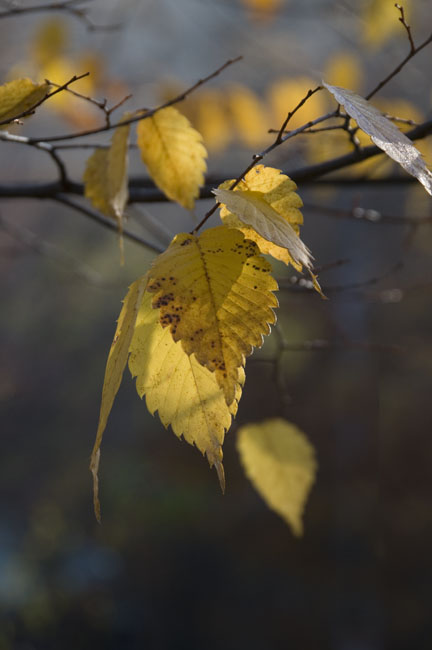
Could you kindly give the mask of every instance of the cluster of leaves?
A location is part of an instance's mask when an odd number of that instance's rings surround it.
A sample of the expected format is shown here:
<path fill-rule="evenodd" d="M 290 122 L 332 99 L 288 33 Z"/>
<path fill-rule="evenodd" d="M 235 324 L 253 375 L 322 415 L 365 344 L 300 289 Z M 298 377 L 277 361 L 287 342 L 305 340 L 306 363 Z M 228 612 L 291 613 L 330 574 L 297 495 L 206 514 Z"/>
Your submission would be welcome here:
<path fill-rule="evenodd" d="M 222 447 L 225 435 L 237 410 L 245 378 L 245 361 L 255 347 L 260 347 L 275 320 L 277 283 L 271 274 L 271 266 L 261 253 L 269 254 L 299 270 L 312 267 L 310 253 L 299 237 L 301 199 L 295 191 L 296 185 L 277 169 L 257 165 L 232 189 L 234 181 L 226 181 L 214 192 L 221 205 L 222 225 L 197 233 L 181 233 L 174 238 L 168 249 L 157 258 L 147 273 L 132 284 L 123 304 L 106 369 L 99 425 L 91 465 L 95 480 L 95 509 L 99 518 L 97 477 L 100 445 L 109 414 L 127 362 L 136 382 L 138 394 L 145 397 L 150 413 L 157 412 L 164 426 L 171 425 L 175 434 L 196 446 L 216 468 L 223 491 L 225 486 Z M 175 107 L 167 107 L 137 124 L 137 143 L 152 180 L 170 198 L 186 208 L 192 208 L 204 179 L 206 152 L 200 135 Z M 109 148 L 96 150 L 88 160 L 84 177 L 86 195 L 98 209 L 122 223 L 127 197 L 127 155 L 130 124 L 116 128 Z"/>
<path fill-rule="evenodd" d="M 237 411 L 245 380 L 245 360 L 263 341 L 275 321 L 277 283 L 266 255 L 310 273 L 315 290 L 322 293 L 313 271 L 311 253 L 299 237 L 303 207 L 294 182 L 279 170 L 259 163 L 265 155 L 294 134 L 285 128 L 293 115 L 319 88 L 309 91 L 284 121 L 273 144 L 259 154 L 237 179 L 226 180 L 213 190 L 220 211 L 221 225 L 199 232 L 213 209 L 191 233 L 177 233 L 167 250 L 157 257 L 148 271 L 131 285 L 122 307 L 106 367 L 99 423 L 91 461 L 96 516 L 100 519 L 98 472 L 102 437 L 127 363 L 136 383 L 137 391 L 153 415 L 157 411 L 165 427 L 171 426 L 176 435 L 195 445 L 215 468 L 223 491 L 225 487 L 222 445 Z M 201 135 L 175 106 L 166 104 L 154 109 L 125 113 L 116 126 L 109 147 L 96 147 L 86 164 L 84 175 L 85 195 L 96 209 L 117 222 L 121 241 L 128 195 L 128 158 L 132 127 L 137 122 L 137 144 L 151 180 L 171 200 L 191 211 L 204 183 L 207 153 Z M 240 428 L 237 444 L 246 472 L 269 505 L 283 516 L 296 534 L 302 533 L 301 514 L 317 468 L 312 450 L 304 435 L 283 420 Z M 323 83 L 338 105 L 336 110 L 301 126 L 300 132 L 328 119 L 338 118 L 346 125 L 354 122 L 346 131 L 353 136 L 359 130 L 422 184 L 428 193 L 432 195 L 432 175 L 415 146 L 391 121 L 365 99 L 346 88 Z M 31 114 L 50 95 L 49 83 L 36 84 L 26 78 L 14 80 L 0 87 L 0 121 L 5 125 Z M 416 50 L 413 46 L 411 55 L 426 45 L 430 38 Z M 105 130 L 112 129 L 109 119 Z"/>

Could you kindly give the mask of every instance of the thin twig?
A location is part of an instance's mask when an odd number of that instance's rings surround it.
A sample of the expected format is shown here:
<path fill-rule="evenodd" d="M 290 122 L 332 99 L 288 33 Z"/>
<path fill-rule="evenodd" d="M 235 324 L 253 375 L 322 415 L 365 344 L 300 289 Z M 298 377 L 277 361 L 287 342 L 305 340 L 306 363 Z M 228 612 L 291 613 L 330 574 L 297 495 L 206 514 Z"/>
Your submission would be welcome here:
<path fill-rule="evenodd" d="M 176 96 L 172 99 L 167 101 L 153 109 L 141 109 L 145 112 L 125 120 L 120 120 L 119 122 L 94 129 L 73 133 L 56 136 L 49 136 L 45 137 L 31 138 L 31 142 L 54 142 L 75 139 L 109 131 L 118 127 L 134 123 L 151 117 L 163 109 L 178 103 L 184 100 L 193 92 L 201 86 L 217 76 L 229 66 L 239 61 L 243 58 L 240 56 L 227 61 L 215 71 L 204 78 L 199 80 L 186 90 Z"/>
<path fill-rule="evenodd" d="M 50 197 L 53 200 L 67 206 L 81 213 L 118 234 L 118 226 L 117 222 L 111 219 L 64 195 L 60 193 Z M 132 232 L 126 228 L 123 228 L 122 233 L 124 238 L 144 246 L 155 253 L 160 253 L 164 250 L 159 246 L 150 242 L 142 237 Z"/>
<path fill-rule="evenodd" d="M 395 3 L 395 7 L 399 10 L 400 14 L 399 21 L 401 22 L 407 33 L 408 39 L 410 44 L 411 52 L 411 53 L 415 53 L 416 50 L 411 31 L 411 27 L 407 24 L 405 17 L 404 7 L 401 5 L 397 3 Z"/>
<path fill-rule="evenodd" d="M 432 32 L 419 46 L 414 48 L 414 50 L 410 49 L 409 53 L 395 69 L 380 82 L 377 85 L 365 98 L 368 100 L 376 94 L 380 90 L 394 77 L 399 73 L 402 69 L 413 57 L 430 43 L 432 42 Z"/>
<path fill-rule="evenodd" d="M 87 15 L 87 10 L 78 6 L 93 1 L 91 0 L 65 0 L 62 2 L 56 2 L 48 3 L 26 7 L 18 7 L 9 3 L 4 11 L 0 12 L 0 19 L 13 17 L 29 13 L 52 12 L 61 11 L 75 17 L 83 22 L 89 31 L 109 31 L 120 28 L 119 24 L 104 25 L 99 25 L 93 22 Z"/>

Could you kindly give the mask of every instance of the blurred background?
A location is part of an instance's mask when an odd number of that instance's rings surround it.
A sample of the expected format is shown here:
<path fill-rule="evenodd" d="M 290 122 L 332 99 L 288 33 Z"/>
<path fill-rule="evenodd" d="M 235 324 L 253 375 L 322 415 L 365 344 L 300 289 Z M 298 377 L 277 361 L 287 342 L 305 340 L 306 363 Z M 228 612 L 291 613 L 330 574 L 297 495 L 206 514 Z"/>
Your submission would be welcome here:
<path fill-rule="evenodd" d="M 2 294 L 0 394 L 1 413 L 0 530 L 0 650 L 105 649 L 199 650 L 285 648 L 348 650 L 427 649 L 431 640 L 432 448 L 432 335 L 431 201 L 420 186 L 404 183 L 299 186 L 305 206 L 302 238 L 313 252 L 327 301 L 291 280 L 296 273 L 272 261 L 281 284 L 278 329 L 248 361 L 246 385 L 239 411 L 224 445 L 227 492 L 222 497 L 215 474 L 196 450 L 178 439 L 147 412 L 127 371 L 103 440 L 101 468 L 102 525 L 95 523 L 88 463 L 96 429 L 105 362 L 126 287 L 147 269 L 154 255 L 142 246 L 125 241 L 126 264 L 120 267 L 117 236 L 78 213 L 45 200 L 3 199 L 0 204 L 0 282 Z M 366 94 L 402 60 L 410 47 L 392 0 L 307 0 L 96 0 L 85 3 L 93 30 L 80 18 L 65 12 L 28 14 L 0 19 L 0 82 L 21 76 L 63 82 L 75 74 L 92 71 L 76 90 L 114 103 L 133 92 L 124 109 L 156 105 L 215 70 L 229 57 L 245 57 L 180 106 L 203 136 L 209 152 L 209 173 L 232 179 L 248 164 L 252 153 L 272 142 L 267 130 L 278 127 L 288 111 L 321 79 Z M 320 468 L 305 511 L 305 536 L 295 539 L 286 524 L 264 504 L 243 473 L 236 449 L 236 426 L 280 415 L 300 426 L 315 447 Z M 418 123 L 431 117 L 430 46 L 418 55 L 373 101 L 383 110 Z M 55 135 L 101 124 L 100 111 L 82 100 L 63 93 L 13 132 L 26 135 Z M 212 203 L 199 201 L 194 215 L 173 204 L 135 204 L 128 225 L 132 230 L 163 246 L 178 231 L 191 229 Z M 352 150 L 345 134 L 326 133 L 295 138 L 264 161 L 287 172 Z M 49 158 L 27 147 L 1 142 L 0 185 L 54 180 L 56 173 Z M 430 1 L 419 0 L 403 4 L 417 43 L 430 33 Z M 345 178 L 364 173 L 375 179 L 399 172 L 380 157 L 344 172 Z M 312 98 L 292 122 L 297 126 L 335 106 L 323 91 Z M 63 151 L 72 179 L 80 181 L 89 150 Z M 131 152 L 131 175 L 146 175 L 136 151 Z M 430 161 L 431 140 L 418 144 Z M 406 221 L 427 219 L 420 227 Z"/>

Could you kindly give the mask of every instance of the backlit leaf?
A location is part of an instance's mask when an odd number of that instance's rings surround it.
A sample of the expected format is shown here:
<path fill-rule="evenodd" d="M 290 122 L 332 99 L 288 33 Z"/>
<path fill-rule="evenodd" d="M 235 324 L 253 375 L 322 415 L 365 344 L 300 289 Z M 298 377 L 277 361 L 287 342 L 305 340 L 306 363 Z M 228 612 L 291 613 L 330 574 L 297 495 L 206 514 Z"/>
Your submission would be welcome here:
<path fill-rule="evenodd" d="M 417 178 L 424 187 L 428 193 L 432 195 L 432 173 L 427 167 L 420 153 L 409 138 L 400 131 L 395 124 L 381 114 L 382 113 L 364 98 L 349 90 L 324 83 L 324 85 L 334 97 L 338 103 L 342 105 L 350 116 L 355 119 L 359 127 L 370 136 L 371 140 L 391 158 L 397 162 L 410 174 Z"/>
<path fill-rule="evenodd" d="M 265 200 L 262 192 L 249 190 L 242 190 L 234 191 L 222 189 L 212 190 L 218 201 L 223 204 L 244 223 L 254 229 L 266 240 L 282 248 L 286 248 L 296 264 L 311 269 L 312 265 L 312 255 L 295 231 L 292 225 Z"/>
<path fill-rule="evenodd" d="M 241 427 L 238 432 L 237 446 L 243 466 L 248 477 L 268 506 L 279 514 L 290 526 L 295 535 L 300 536 L 303 532 L 302 516 L 307 498 L 315 478 L 317 466 L 314 448 L 303 433 L 294 425 L 280 418 L 263 421 L 259 424 L 249 424 Z"/>
<path fill-rule="evenodd" d="M 227 407 L 223 391 L 216 380 L 215 374 L 197 362 L 195 354 L 187 355 L 180 342 L 174 341 L 168 328 L 163 328 L 159 323 L 159 309 L 153 309 L 151 304 L 152 296 L 146 291 L 136 321 L 135 331 L 130 346 L 129 368 L 136 381 L 137 391 L 141 398 L 145 394 L 148 409 L 153 415 L 157 410 L 164 427 L 170 425 L 177 436 L 183 436 L 188 443 L 195 444 L 200 451 L 207 456 L 210 466 L 216 466 L 222 489 L 224 489 L 224 476 L 222 462 L 222 447 L 225 433 L 230 427 L 232 418 L 236 413 L 244 377 L 243 369 L 239 368 L 239 374 L 235 389 L 235 400 Z"/>
<path fill-rule="evenodd" d="M 195 201 L 199 194 L 199 187 L 203 184 L 207 153 L 202 143 L 202 137 L 191 125 L 187 119 L 175 107 L 168 107 L 157 112 L 151 117 L 140 121 L 137 128 L 138 144 L 143 162 L 145 163 L 154 182 L 166 195 L 170 199 L 174 200 L 187 209 L 192 209 Z"/>
<path fill-rule="evenodd" d="M 100 522 L 100 506 L 98 496 L 98 471 L 100 456 L 100 447 L 103 435 L 114 400 L 120 386 L 129 351 L 138 311 L 140 306 L 147 278 L 145 277 L 139 279 L 132 284 L 124 301 L 119 317 L 116 330 L 109 354 L 106 367 L 103 388 L 99 420 L 95 444 L 92 452 L 90 468 L 93 475 L 94 489 L 94 506 L 96 517 Z"/>
<path fill-rule="evenodd" d="M 241 191 L 248 190 L 262 192 L 262 198 L 292 226 L 297 235 L 299 234 L 299 227 L 303 222 L 303 217 L 299 208 L 304 204 L 296 192 L 297 186 L 288 176 L 282 174 L 280 170 L 262 165 L 256 165 L 236 187 L 234 191 Z M 248 226 L 224 205 L 221 205 L 220 214 L 223 223 L 232 228 L 238 228 L 243 232 L 246 238 L 255 241 L 263 254 L 269 254 L 286 264 L 291 264 L 300 271 L 302 267 L 291 256 L 287 248 L 281 247 L 263 237 L 252 227 Z M 220 184 L 219 189 L 229 190 L 234 181 L 233 179 Z"/>
<path fill-rule="evenodd" d="M 32 107 L 39 101 L 48 94 L 50 87 L 47 83 L 37 84 L 26 78 L 14 80 L 0 86 L 0 121 L 4 121 L 14 118 Z"/>
<path fill-rule="evenodd" d="M 227 404 L 231 404 L 235 397 L 235 388 L 238 381 L 238 369 L 244 365 L 246 356 L 251 354 L 254 347 L 261 347 L 264 335 L 270 332 L 269 323 L 275 323 L 275 316 L 272 309 L 278 305 L 277 300 L 272 291 L 277 290 L 277 284 L 270 274 L 271 268 L 267 261 L 259 255 L 259 250 L 253 242 L 246 240 L 241 232 L 222 226 L 204 231 L 200 236 L 183 233 L 176 236 L 166 251 L 157 258 L 150 269 L 147 290 L 154 293 L 153 307 L 160 309 L 160 321 L 163 327 L 168 326 L 175 341 L 181 340 L 187 354 L 195 353 L 197 360 L 215 374 L 217 382 L 223 389 Z"/>

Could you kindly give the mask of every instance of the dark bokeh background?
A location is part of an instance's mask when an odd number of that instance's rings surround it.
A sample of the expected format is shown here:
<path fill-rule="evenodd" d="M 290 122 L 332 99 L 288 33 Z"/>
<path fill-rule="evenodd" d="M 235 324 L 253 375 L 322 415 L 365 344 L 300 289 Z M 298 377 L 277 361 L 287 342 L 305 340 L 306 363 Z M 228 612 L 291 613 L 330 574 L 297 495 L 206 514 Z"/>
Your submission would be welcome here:
<path fill-rule="evenodd" d="M 287 342 L 299 349 L 282 352 L 274 334 L 247 364 L 247 383 L 236 421 L 225 442 L 226 496 L 221 495 L 215 475 L 195 449 L 180 441 L 149 415 L 126 374 L 106 431 L 101 462 L 102 525 L 97 525 L 92 512 L 89 458 L 96 427 L 105 362 L 121 300 L 129 283 L 146 269 L 153 256 L 143 248 L 126 243 L 126 265 L 120 269 L 116 237 L 80 215 L 47 203 L 5 200 L 0 207 L 3 220 L 27 230 L 0 234 L 0 280 L 2 291 L 0 397 L 1 401 L 0 542 L 0 650 L 142 649 L 169 650 L 272 649 L 395 650 L 431 648 L 432 448 L 431 228 L 415 228 L 336 217 L 331 207 L 349 211 L 356 204 L 393 216 L 426 216 L 431 207 L 423 190 L 400 184 L 373 188 L 361 186 L 342 190 L 298 188 L 306 205 L 303 237 L 321 266 L 343 259 L 347 262 L 320 274 L 330 300 L 322 301 L 315 292 L 280 291 L 279 325 Z M 126 26 L 112 34 L 89 33 L 70 18 L 75 38 L 101 52 L 115 71 L 133 86 L 142 66 L 146 80 L 182 75 L 186 84 L 217 67 L 226 57 L 244 53 L 242 67 L 227 74 L 259 89 L 273 73 L 319 75 L 324 57 L 348 44 L 363 63 L 369 88 L 406 53 L 406 39 L 392 39 L 376 55 L 353 38 L 361 28 L 365 3 L 335 2 L 286 3 L 272 21 L 252 21 L 238 2 L 94 2 L 100 21 L 124 16 Z M 283 415 L 304 430 L 317 449 L 319 472 L 306 509 L 304 537 L 296 540 L 281 519 L 266 507 L 242 473 L 235 446 L 236 425 Z M 41 167 L 39 156 L 4 145 L 0 162 L 2 182 L 50 178 L 51 167 Z M 430 116 L 429 53 L 404 71 L 392 90 L 415 101 Z M 37 18 L 1 22 L 2 74 L 15 62 L 12 39 L 30 34 Z M 251 153 L 239 148 L 210 162 L 212 169 L 230 178 L 246 165 Z M 172 233 L 189 226 L 189 216 L 174 206 L 145 206 Z M 428 2 L 418 2 L 416 28 L 423 38 Z M 267 163 L 292 168 L 299 162 L 286 151 Z M 43 128 L 70 128 L 51 115 Z M 307 351 L 303 342 L 323 340 L 322 349 Z M 78 179 L 83 160 L 72 157 L 72 167 Z M 295 46 L 303 47 L 295 59 L 283 56 Z M 31 246 L 23 242 L 29 230 L 38 236 Z M 287 270 L 275 265 L 276 277 L 287 278 Z M 200 203 L 196 214 L 203 215 L 207 204 Z M 359 282 L 360 288 L 337 290 Z"/>

